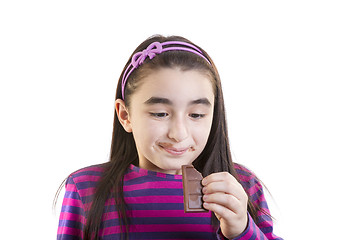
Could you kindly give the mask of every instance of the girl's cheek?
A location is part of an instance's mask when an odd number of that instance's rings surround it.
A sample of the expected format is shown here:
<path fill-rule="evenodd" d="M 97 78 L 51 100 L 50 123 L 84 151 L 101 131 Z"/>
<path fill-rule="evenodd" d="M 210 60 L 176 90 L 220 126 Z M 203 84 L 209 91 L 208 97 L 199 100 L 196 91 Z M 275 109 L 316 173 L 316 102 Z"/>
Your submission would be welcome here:
<path fill-rule="evenodd" d="M 148 130 L 149 131 L 154 133 L 155 134 L 165 133 L 166 132 L 168 128 L 167 123 L 163 121 L 151 120 L 149 121 L 147 121 L 147 123 L 145 125 Z"/>
<path fill-rule="evenodd" d="M 198 126 L 198 127 L 193 128 L 192 133 L 192 135 L 198 143 L 198 144 L 203 145 L 205 146 L 209 136 L 210 131 L 210 127 L 202 126 L 203 127 Z"/>

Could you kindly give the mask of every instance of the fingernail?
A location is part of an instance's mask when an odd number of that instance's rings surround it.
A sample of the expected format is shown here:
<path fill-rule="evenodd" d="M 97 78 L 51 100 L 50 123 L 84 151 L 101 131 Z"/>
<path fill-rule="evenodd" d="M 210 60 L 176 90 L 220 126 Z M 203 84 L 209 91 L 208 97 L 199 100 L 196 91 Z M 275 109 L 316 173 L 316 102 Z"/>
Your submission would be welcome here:
<path fill-rule="evenodd" d="M 205 187 L 203 187 L 202 190 L 203 193 L 205 194 L 207 190 L 207 188 Z"/>
<path fill-rule="evenodd" d="M 205 177 L 203 180 L 202 178 L 202 184 L 204 187 L 207 183 L 207 182 Z"/>

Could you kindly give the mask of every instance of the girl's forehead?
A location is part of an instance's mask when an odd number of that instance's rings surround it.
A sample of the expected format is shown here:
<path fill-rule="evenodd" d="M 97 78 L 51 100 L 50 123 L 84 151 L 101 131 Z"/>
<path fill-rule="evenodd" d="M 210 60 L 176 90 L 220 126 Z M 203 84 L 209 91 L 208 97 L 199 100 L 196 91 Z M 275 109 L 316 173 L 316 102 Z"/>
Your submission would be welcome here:
<path fill-rule="evenodd" d="M 140 86 L 136 90 L 133 97 L 135 97 L 146 101 L 151 98 L 162 98 L 174 101 L 191 101 L 198 99 L 207 98 L 212 103 L 214 96 L 212 82 L 208 75 L 196 70 L 183 71 L 177 68 L 173 69 L 162 69 L 152 72 L 142 79 Z"/>

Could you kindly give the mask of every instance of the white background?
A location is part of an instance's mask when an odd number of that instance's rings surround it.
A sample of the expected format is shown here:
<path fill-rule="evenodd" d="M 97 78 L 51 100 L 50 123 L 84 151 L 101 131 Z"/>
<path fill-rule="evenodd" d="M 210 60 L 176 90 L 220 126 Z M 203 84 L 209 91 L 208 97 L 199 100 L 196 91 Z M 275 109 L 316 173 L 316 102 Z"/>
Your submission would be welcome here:
<path fill-rule="evenodd" d="M 108 160 L 111 137 L 115 91 L 118 78 L 125 63 L 137 45 L 152 34 L 181 35 L 188 38 L 205 49 L 215 61 L 223 81 L 231 144 L 235 161 L 244 164 L 255 172 L 269 189 L 273 197 L 267 197 L 275 219 L 275 233 L 286 239 L 358 239 L 359 214 L 360 106 L 360 9 L 357 1 L 321 1 L 317 0 L 287 1 L 96 1 L 36 1 L 1 1 L 0 6 L 0 115 L 1 202 L 0 212 L 3 222 L 1 226 L 1 239 L 55 239 L 59 212 L 62 199 L 61 194 L 56 212 L 52 213 L 52 201 L 59 185 L 68 174 L 79 168 Z"/>

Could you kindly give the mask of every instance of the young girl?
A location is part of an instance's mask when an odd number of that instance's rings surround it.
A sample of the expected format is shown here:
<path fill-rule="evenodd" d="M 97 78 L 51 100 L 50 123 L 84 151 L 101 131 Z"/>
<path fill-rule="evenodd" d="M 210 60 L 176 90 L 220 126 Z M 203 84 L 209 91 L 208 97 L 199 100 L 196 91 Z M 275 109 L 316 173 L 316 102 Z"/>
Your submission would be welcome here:
<path fill-rule="evenodd" d="M 85 168 L 72 173 L 66 181 L 66 190 L 59 222 L 58 239 L 242 239 L 280 239 L 273 234 L 272 222 L 261 184 L 249 170 L 232 162 L 229 145 L 220 77 L 213 62 L 206 52 L 183 37 L 155 36 L 146 40 L 136 49 L 124 68 L 117 87 L 110 162 Z M 203 207 L 210 211 L 203 213 L 184 213 L 181 166 L 191 164 L 206 177 L 202 180 L 203 190 Z"/>

